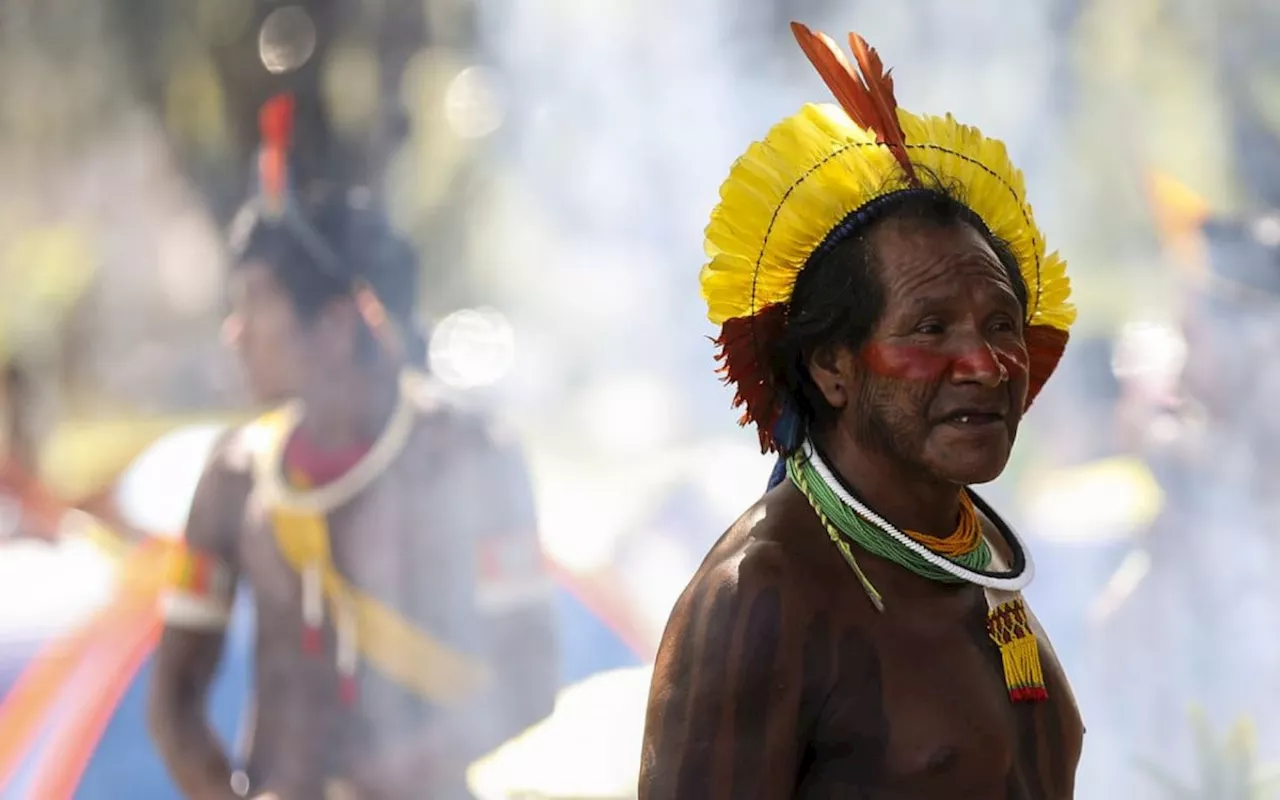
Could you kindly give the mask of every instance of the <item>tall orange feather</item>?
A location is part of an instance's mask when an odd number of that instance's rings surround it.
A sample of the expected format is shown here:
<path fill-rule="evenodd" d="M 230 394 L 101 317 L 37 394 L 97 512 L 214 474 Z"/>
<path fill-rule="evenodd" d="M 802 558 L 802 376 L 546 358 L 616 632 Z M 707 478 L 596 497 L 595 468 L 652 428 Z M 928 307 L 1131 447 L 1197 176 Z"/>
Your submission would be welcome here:
<path fill-rule="evenodd" d="M 802 23 L 792 22 L 791 26 L 798 43 L 844 110 L 855 124 L 876 134 L 878 142 L 889 147 L 913 186 L 919 183 L 906 148 L 905 135 L 898 120 L 892 80 L 875 50 L 856 34 L 850 34 L 850 42 L 861 73 L 853 67 L 835 42 L 823 33 L 815 33 Z"/>
<path fill-rule="evenodd" d="M 845 55 L 833 41 L 824 34 L 811 31 L 807 26 L 793 21 L 791 27 L 799 45 L 842 107 L 854 122 L 865 129 L 871 129 L 875 110 L 869 105 L 867 92 Z"/>
<path fill-rule="evenodd" d="M 849 42 L 863 76 L 863 80 L 870 100 L 877 113 L 872 127 L 876 132 L 880 142 L 889 146 L 913 185 L 919 185 L 908 154 L 904 133 L 897 115 L 897 105 L 890 71 L 885 69 L 877 51 L 868 45 L 865 39 L 856 33 L 849 33 Z"/>

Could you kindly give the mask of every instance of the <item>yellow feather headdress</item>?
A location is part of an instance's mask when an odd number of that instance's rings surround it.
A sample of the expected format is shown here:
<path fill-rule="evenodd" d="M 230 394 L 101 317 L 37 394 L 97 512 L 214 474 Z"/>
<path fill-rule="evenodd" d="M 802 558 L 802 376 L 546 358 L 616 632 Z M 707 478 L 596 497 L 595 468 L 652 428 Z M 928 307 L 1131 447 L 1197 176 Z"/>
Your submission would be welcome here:
<path fill-rule="evenodd" d="M 992 234 L 1010 245 L 1028 287 L 1026 339 L 1030 358 L 1028 405 L 1057 366 L 1075 318 L 1064 260 L 1047 250 L 1027 200 L 1022 173 L 1012 164 L 1002 143 L 952 119 L 916 115 L 896 107 L 891 80 L 875 51 L 856 33 L 849 38 L 861 75 L 830 38 L 793 22 L 796 38 L 841 105 L 810 105 L 775 126 L 762 141 L 754 143 L 732 167 L 706 231 L 707 262 L 700 275 L 711 322 L 722 326 L 718 357 L 725 380 L 737 388 L 734 405 L 745 407 L 741 423 L 755 422 L 764 450 L 776 449 L 772 430 L 783 408 L 770 367 L 769 346 L 785 330 L 787 307 L 799 272 L 833 231 L 872 201 L 918 185 L 917 170 L 938 177 L 943 183 L 960 187 L 967 206 L 982 219 Z"/>

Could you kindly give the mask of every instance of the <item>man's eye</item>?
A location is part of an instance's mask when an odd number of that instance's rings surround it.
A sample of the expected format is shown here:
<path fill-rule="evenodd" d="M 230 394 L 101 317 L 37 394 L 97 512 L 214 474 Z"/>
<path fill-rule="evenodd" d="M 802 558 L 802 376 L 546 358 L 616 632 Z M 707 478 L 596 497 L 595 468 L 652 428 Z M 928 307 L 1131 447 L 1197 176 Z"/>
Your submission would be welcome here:
<path fill-rule="evenodd" d="M 942 324 L 938 322 L 926 322 L 916 326 L 916 333 L 927 335 L 938 335 L 944 332 L 944 328 Z"/>

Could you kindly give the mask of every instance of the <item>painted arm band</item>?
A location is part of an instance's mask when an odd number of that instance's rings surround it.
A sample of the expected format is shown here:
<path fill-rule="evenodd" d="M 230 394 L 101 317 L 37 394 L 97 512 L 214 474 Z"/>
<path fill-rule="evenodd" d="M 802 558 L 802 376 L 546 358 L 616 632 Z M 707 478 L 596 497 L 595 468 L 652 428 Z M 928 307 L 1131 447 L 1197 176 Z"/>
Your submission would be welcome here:
<path fill-rule="evenodd" d="M 233 600 L 235 584 L 232 570 L 216 557 L 186 547 L 174 548 L 167 560 L 165 586 L 161 599 L 161 610 L 165 624 L 170 627 L 198 631 L 221 631 L 228 625 Z"/>
<path fill-rule="evenodd" d="M 550 602 L 554 594 L 554 583 L 543 567 L 542 555 L 536 534 L 521 532 L 514 534 L 488 536 L 480 543 L 478 578 L 475 601 L 478 612 L 487 615 L 498 615 L 536 606 Z"/>

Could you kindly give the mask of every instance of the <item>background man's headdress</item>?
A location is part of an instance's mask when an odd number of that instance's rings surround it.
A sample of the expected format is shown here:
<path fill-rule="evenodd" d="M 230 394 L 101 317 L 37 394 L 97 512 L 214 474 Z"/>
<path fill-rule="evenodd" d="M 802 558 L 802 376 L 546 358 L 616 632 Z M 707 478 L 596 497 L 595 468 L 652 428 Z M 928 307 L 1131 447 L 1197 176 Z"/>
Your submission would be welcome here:
<path fill-rule="evenodd" d="M 293 139 L 295 100 L 290 94 L 272 96 L 261 108 L 259 116 L 260 144 L 257 159 L 257 190 L 232 223 L 231 237 L 233 250 L 240 250 L 255 229 L 265 225 L 291 239 L 304 251 L 319 275 L 350 286 L 353 298 L 368 328 L 384 345 L 403 352 L 403 334 L 416 331 L 401 331 L 391 324 L 393 317 L 406 326 L 414 321 L 387 312 L 377 276 L 369 273 L 391 269 L 416 270 L 412 248 L 395 235 L 384 215 L 375 209 L 368 189 L 361 187 L 338 187 L 316 182 L 298 191 L 291 170 L 290 153 Z M 360 241 L 359 253 L 351 253 L 350 243 L 332 242 L 335 232 L 320 229 L 312 218 L 321 208 L 329 222 L 340 222 L 338 237 Z M 412 303 L 413 298 L 384 298 L 400 307 Z M 340 213 L 332 213 L 340 205 Z"/>
<path fill-rule="evenodd" d="M 1023 175 L 1011 163 L 1003 144 L 947 117 L 918 116 L 897 107 L 891 79 L 875 51 L 856 33 L 849 37 L 857 69 L 830 38 L 793 22 L 795 37 L 841 105 L 809 105 L 774 127 L 762 141 L 754 143 L 733 166 L 706 231 L 707 262 L 700 277 L 711 321 L 723 327 L 717 341 L 722 375 L 737 388 L 734 404 L 744 408 L 741 424 L 756 423 L 764 451 L 779 448 L 773 432 L 782 414 L 784 399 L 775 383 L 770 355 L 786 324 L 788 306 L 797 276 L 816 251 L 853 232 L 863 221 L 858 212 L 899 191 L 921 188 L 920 173 L 938 177 L 943 186 L 959 188 L 964 203 L 984 222 L 992 234 L 1010 245 L 1028 289 L 1026 338 L 1030 357 L 1029 405 L 1059 363 L 1075 316 L 1064 261 L 1055 253 L 1048 253 L 1026 197 Z"/>

